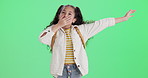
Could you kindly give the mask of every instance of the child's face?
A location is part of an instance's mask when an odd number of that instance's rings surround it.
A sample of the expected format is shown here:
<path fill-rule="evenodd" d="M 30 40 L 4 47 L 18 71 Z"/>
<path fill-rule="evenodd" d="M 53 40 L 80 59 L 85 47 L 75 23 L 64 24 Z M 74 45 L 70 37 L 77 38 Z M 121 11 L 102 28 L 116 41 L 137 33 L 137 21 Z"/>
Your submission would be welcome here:
<path fill-rule="evenodd" d="M 69 6 L 68 6 L 64 8 L 61 12 L 59 16 L 59 18 L 64 15 L 65 18 L 69 16 L 70 16 L 71 20 L 70 18 L 70 24 L 74 23 L 76 20 L 74 17 L 75 17 L 75 13 L 73 8 Z"/>

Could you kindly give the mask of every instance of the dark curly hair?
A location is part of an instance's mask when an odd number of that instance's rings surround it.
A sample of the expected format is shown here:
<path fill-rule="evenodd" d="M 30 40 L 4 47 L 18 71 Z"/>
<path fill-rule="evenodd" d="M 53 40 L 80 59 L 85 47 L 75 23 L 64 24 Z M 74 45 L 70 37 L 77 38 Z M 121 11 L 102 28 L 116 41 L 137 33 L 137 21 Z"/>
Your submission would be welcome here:
<path fill-rule="evenodd" d="M 50 24 L 44 28 L 44 30 L 48 27 L 54 24 L 57 24 L 59 20 L 59 16 L 63 8 L 69 6 L 73 8 L 75 13 L 74 19 L 75 17 L 76 19 L 77 20 L 73 23 L 72 24 L 72 25 L 76 25 L 87 24 L 95 22 L 92 20 L 88 21 L 84 21 L 83 18 L 82 14 L 79 7 L 75 7 L 72 5 L 61 5 L 58 9 L 54 18 L 52 22 L 50 22 Z M 88 45 L 88 41 L 86 43 L 86 47 Z M 48 51 L 49 49 L 49 45 L 47 45 Z M 51 48 L 50 46 L 50 51 L 52 54 Z M 94 37 L 92 37 L 87 40 L 89 40 L 92 38 Z"/>

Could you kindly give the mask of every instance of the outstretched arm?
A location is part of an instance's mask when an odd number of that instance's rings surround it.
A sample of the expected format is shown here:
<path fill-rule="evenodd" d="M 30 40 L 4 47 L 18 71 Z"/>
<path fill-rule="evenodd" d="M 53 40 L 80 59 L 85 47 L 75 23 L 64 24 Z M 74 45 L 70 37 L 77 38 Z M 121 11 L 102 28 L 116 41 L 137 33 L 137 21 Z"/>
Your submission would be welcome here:
<path fill-rule="evenodd" d="M 115 18 L 115 23 L 117 23 L 122 22 L 127 20 L 131 17 L 133 17 L 133 15 L 129 15 L 135 12 L 137 10 L 132 10 L 132 9 L 128 11 L 125 16 L 117 18 Z"/>

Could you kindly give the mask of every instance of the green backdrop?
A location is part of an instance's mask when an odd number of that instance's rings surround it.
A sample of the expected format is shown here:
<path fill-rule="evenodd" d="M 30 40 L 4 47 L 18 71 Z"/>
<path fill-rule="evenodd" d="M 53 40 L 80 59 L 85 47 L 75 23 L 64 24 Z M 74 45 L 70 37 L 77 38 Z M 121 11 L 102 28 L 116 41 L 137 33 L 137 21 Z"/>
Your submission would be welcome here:
<path fill-rule="evenodd" d="M 52 75 L 50 74 L 50 70 L 49 66 L 51 58 L 51 55 L 48 50 L 46 45 L 39 42 L 38 37 L 43 29 L 51 22 L 58 8 L 62 4 L 69 4 L 80 7 L 84 18 L 84 20 L 99 20 L 104 18 L 115 17 L 115 18 L 124 16 L 130 9 L 137 10 L 136 12 L 132 14 L 135 17 L 132 17 L 127 21 L 119 23 L 111 27 L 105 29 L 96 35 L 89 41 L 86 49 L 89 61 L 89 73 L 81 78 L 148 78 L 148 37 L 148 33 L 147 28 L 148 30 L 147 18 L 148 10 L 146 9 L 148 1 L 146 0 L 88 0 L 0 0 L 0 35 L 1 33 L 0 40 L 0 78 L 52 78 Z"/>

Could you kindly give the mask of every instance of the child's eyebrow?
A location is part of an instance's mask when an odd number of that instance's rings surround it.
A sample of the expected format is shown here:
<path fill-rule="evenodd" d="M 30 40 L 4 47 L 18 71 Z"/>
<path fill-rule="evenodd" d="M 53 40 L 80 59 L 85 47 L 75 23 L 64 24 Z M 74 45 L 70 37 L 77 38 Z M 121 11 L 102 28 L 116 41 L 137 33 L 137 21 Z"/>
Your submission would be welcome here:
<path fill-rule="evenodd" d="M 68 11 L 71 12 L 72 14 L 72 11 Z"/>

